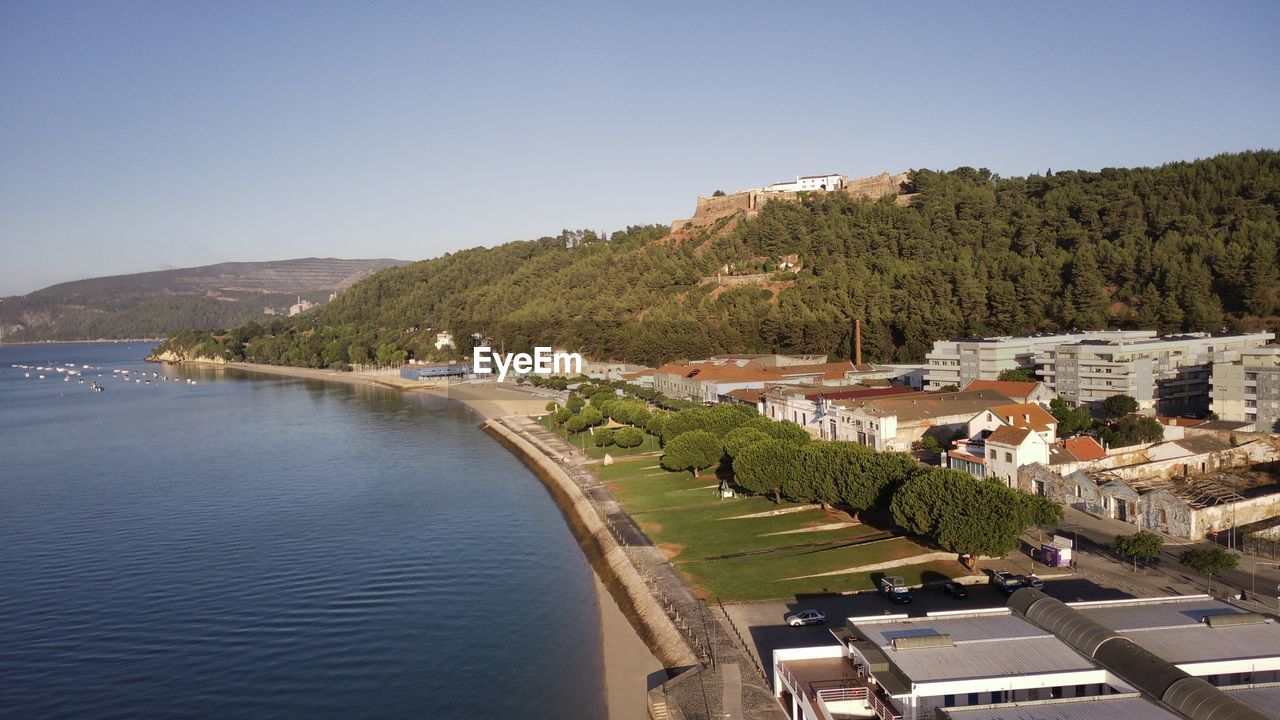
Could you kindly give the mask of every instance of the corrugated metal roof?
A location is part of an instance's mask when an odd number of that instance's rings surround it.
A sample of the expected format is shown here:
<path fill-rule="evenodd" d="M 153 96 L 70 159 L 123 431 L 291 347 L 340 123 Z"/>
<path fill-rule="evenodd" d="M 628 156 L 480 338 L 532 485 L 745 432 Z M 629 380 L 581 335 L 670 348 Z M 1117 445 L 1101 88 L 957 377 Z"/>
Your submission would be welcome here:
<path fill-rule="evenodd" d="M 1123 632 L 1123 636 L 1156 655 L 1176 664 L 1205 661 L 1268 657 L 1280 657 L 1280 625 L 1269 623 L 1258 625 L 1212 628 L 1202 625 L 1190 625 L 1180 629 Z"/>
<path fill-rule="evenodd" d="M 1113 720 L 1118 717 L 1127 720 L 1182 720 L 1181 716 L 1141 697 L 1096 696 L 1088 699 L 998 707 L 973 710 L 958 708 L 947 711 L 947 715 L 953 720 Z"/>
<path fill-rule="evenodd" d="M 926 618 L 882 622 L 858 623 L 856 627 L 860 635 L 882 647 L 890 646 L 893 639 L 900 637 L 943 634 L 949 635 L 957 642 L 980 640 L 993 640 L 1034 637 L 1049 637 L 1049 633 L 1019 617 L 1009 614 Z"/>
<path fill-rule="evenodd" d="M 1195 598 L 1191 599 L 1169 598 L 1161 602 L 1151 602 L 1075 607 L 1076 610 L 1098 623 L 1117 631 L 1127 631 L 1154 628 L 1162 628 L 1186 625 L 1199 625 L 1206 615 L 1242 612 L 1211 598 Z"/>
<path fill-rule="evenodd" d="M 916 683 L 964 679 L 1077 671 L 1086 672 L 1103 672 L 1056 637 L 1047 636 L 989 641 L 974 641 L 959 643 L 950 648 L 918 649 L 886 652 L 886 656 L 907 678 Z"/>
<path fill-rule="evenodd" d="M 1280 718 L 1280 686 L 1265 687 L 1241 689 L 1237 690 L 1225 689 L 1230 696 L 1239 700 L 1264 713 Z"/>

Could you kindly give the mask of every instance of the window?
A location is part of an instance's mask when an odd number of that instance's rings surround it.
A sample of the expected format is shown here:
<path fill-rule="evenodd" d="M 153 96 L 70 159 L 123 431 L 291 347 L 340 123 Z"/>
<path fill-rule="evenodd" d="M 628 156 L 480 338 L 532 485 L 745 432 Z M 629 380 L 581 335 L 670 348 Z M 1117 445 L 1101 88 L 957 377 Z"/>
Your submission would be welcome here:
<path fill-rule="evenodd" d="M 989 451 L 989 459 L 993 460 L 997 458 L 997 451 L 993 449 L 992 449 L 990 450 Z"/>
<path fill-rule="evenodd" d="M 979 704 L 980 697 L 978 693 L 969 693 L 968 698 L 968 705 L 975 705 Z"/>
<path fill-rule="evenodd" d="M 1005 452 L 1005 461 L 1010 463 L 1013 462 L 1013 456 L 1011 452 Z"/>
<path fill-rule="evenodd" d="M 954 705 L 955 695 L 945 695 L 943 699 L 943 707 L 953 707 Z"/>
<path fill-rule="evenodd" d="M 1078 484 L 1074 486 L 1074 493 L 1076 498 L 1082 498 L 1082 489 Z"/>

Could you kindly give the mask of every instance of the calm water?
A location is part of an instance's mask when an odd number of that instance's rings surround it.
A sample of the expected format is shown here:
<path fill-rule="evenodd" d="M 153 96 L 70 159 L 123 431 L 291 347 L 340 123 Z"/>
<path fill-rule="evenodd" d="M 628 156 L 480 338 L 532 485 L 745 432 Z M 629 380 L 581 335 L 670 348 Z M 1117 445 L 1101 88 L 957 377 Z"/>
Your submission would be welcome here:
<path fill-rule="evenodd" d="M 149 347 L 102 344 L 0 347 L 0 718 L 592 718 L 604 716 L 599 629 L 590 571 L 546 490 L 521 463 L 477 428 L 478 419 L 456 403 L 380 390 L 198 370 L 177 371 L 139 361 Z M 75 362 L 103 368 L 84 371 L 85 384 L 10 366 Z M 196 378 L 198 383 L 133 383 L 111 377 L 116 368 Z M 90 380 L 108 389 L 92 393 Z"/>

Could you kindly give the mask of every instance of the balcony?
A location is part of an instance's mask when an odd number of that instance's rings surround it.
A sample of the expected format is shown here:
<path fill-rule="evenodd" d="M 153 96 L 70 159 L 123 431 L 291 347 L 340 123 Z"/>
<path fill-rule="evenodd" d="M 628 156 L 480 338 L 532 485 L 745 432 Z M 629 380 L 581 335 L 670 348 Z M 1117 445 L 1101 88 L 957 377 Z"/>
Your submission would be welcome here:
<path fill-rule="evenodd" d="M 800 703 L 810 706 L 813 714 L 824 720 L 849 720 L 874 717 L 880 720 L 902 720 L 902 715 L 889 699 L 881 696 L 882 691 L 870 686 L 867 678 L 858 676 L 851 661 L 844 657 L 826 657 L 822 658 L 783 660 L 775 666 L 784 684 Z"/>

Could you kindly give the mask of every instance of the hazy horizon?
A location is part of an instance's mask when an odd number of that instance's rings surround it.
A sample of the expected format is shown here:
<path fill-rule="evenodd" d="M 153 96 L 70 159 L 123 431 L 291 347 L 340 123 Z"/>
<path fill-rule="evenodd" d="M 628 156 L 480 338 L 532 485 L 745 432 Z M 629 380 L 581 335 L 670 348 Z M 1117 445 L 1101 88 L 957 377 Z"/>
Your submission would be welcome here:
<path fill-rule="evenodd" d="M 834 170 L 856 177 L 921 168 L 986 167 L 1002 175 L 1154 165 L 1280 145 L 1280 48 L 1273 41 L 1280 5 L 1144 4 L 1120 6 L 809 6 L 786 8 L 765 4 L 528 7 L 488 2 L 458 6 L 227 3 L 208 7 L 137 2 L 84 5 L 15 2 L 0 6 L 0 203 L 1 297 L 77 279 L 220 263 L 315 257 L 423 259 L 463 248 L 554 235 L 564 227 L 616 231 L 630 224 L 663 223 L 692 214 L 695 197 Z"/>

